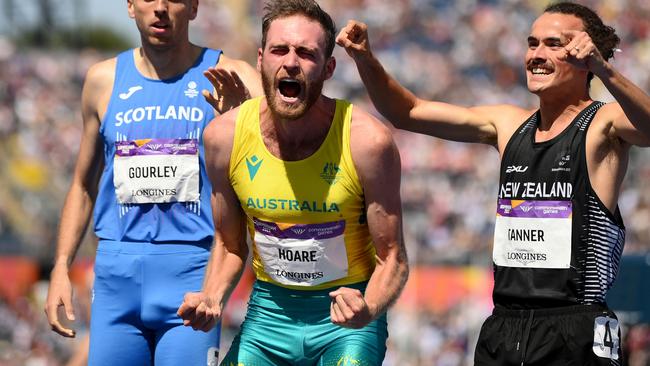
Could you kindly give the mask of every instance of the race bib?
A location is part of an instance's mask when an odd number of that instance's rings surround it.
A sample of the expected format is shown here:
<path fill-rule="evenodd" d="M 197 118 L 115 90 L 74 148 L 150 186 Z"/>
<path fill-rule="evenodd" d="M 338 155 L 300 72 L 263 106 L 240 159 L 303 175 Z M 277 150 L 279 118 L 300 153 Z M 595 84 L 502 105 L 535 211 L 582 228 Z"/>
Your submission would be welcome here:
<path fill-rule="evenodd" d="M 493 260 L 496 265 L 507 267 L 558 269 L 566 269 L 570 267 L 571 259 L 572 215 L 572 201 L 535 201 L 499 199 L 498 203 L 495 230 L 493 256 Z"/>
<path fill-rule="evenodd" d="M 254 241 L 259 255 L 264 265 L 265 271 L 271 278 L 281 284 L 299 286 L 313 286 L 343 278 L 348 274 L 348 268 L 347 253 L 344 240 L 345 221 L 340 221 L 318 224 L 278 224 L 254 219 L 255 231 Z"/>
<path fill-rule="evenodd" d="M 199 200 L 199 180 L 200 174 L 198 152 L 198 141 L 194 139 L 145 139 L 140 140 L 116 142 L 116 150 L 113 168 L 114 175 L 113 180 L 117 199 L 120 204 L 136 204 L 182 202 L 194 202 Z"/>
<path fill-rule="evenodd" d="M 594 327 L 594 334 L 593 351 L 598 357 L 618 360 L 620 342 L 619 335 L 619 324 L 618 320 L 607 316 L 603 316 L 595 318 Z"/>

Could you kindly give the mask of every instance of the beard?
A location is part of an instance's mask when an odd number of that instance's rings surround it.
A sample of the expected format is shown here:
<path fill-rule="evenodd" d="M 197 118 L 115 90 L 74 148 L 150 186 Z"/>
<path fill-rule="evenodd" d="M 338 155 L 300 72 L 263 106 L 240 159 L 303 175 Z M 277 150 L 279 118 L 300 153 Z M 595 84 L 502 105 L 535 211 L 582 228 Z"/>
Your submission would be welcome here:
<path fill-rule="evenodd" d="M 261 77 L 265 96 L 268 105 L 271 112 L 275 117 L 286 120 L 296 120 L 304 116 L 307 112 L 317 101 L 321 95 L 325 79 L 323 70 L 320 78 L 312 81 L 301 82 L 300 88 L 304 90 L 305 99 L 298 99 L 296 103 L 286 103 L 278 97 L 279 89 L 275 87 L 275 82 L 274 77 L 265 72 L 264 68 L 262 67 Z"/>

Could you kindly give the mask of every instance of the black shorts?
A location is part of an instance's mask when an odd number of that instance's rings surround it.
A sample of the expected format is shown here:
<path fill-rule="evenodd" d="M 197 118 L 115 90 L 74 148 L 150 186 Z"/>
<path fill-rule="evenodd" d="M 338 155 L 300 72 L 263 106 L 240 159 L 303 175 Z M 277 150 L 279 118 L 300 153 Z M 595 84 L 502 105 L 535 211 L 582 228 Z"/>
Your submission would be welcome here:
<path fill-rule="evenodd" d="M 486 320 L 482 326 L 475 353 L 475 365 L 557 366 L 582 365 L 622 365 L 622 359 L 620 329 L 616 315 L 604 305 L 582 305 L 548 309 L 522 310 L 507 310 L 500 308 L 495 308 L 492 315 Z"/>

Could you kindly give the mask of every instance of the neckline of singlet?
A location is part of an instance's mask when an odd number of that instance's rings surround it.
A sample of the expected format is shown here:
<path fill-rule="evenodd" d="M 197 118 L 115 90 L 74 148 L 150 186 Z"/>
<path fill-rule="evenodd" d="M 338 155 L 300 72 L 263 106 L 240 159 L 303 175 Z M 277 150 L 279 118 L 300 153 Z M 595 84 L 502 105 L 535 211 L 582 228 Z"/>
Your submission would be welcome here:
<path fill-rule="evenodd" d="M 573 128 L 577 127 L 577 122 L 584 118 L 585 114 L 587 114 L 593 107 L 602 102 L 596 101 L 592 101 L 587 107 L 583 108 L 565 128 L 556 136 L 548 140 L 539 142 L 535 141 L 536 132 L 539 125 L 539 121 L 541 120 L 541 110 L 539 109 L 536 111 L 533 117 L 535 123 L 531 129 L 530 138 L 532 142 L 533 147 L 542 147 L 555 144 L 559 140 L 570 132 Z"/>

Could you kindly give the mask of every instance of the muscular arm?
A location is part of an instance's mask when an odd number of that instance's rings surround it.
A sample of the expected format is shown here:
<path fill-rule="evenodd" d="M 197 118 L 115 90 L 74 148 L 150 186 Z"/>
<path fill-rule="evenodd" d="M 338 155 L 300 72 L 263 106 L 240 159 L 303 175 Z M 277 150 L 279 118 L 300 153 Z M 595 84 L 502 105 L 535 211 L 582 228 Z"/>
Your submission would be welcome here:
<path fill-rule="evenodd" d="M 204 131 L 205 154 L 207 171 L 212 184 L 212 204 L 215 227 L 215 240 L 209 262 L 206 269 L 202 293 L 188 293 L 178 311 L 186 326 L 191 326 L 196 330 L 209 331 L 216 323 L 221 316 L 230 295 L 239 280 L 247 259 L 248 253 L 243 212 L 229 179 L 229 163 L 233 143 L 236 115 L 238 110 L 236 109 L 216 118 Z"/>
<path fill-rule="evenodd" d="M 604 106 L 603 112 L 610 115 L 607 119 L 611 119 L 613 128 L 611 132 L 616 136 L 631 145 L 641 146 L 646 147 L 650 146 L 650 96 L 621 74 L 609 64 L 606 64 L 602 72 L 597 75 L 601 80 L 607 89 L 616 100 L 618 104 L 612 104 Z"/>
<path fill-rule="evenodd" d="M 376 249 L 376 266 L 368 284 L 362 301 L 356 300 L 340 289 L 332 293 L 335 302 L 333 306 L 333 322 L 340 325 L 355 328 L 363 327 L 382 314 L 396 301 L 408 277 L 407 255 L 402 236 L 402 219 L 400 193 L 401 164 L 399 154 L 388 129 L 372 117 L 364 112 L 354 110 L 353 115 L 353 124 L 351 136 L 351 148 L 353 158 L 364 192 L 368 225 L 371 237 Z"/>
<path fill-rule="evenodd" d="M 604 125 L 603 130 L 608 138 L 618 138 L 630 145 L 650 146 L 650 96 L 615 69 L 612 65 L 605 60 L 589 35 L 585 31 L 566 30 L 561 33 L 569 42 L 565 45 L 566 53 L 565 60 L 580 69 L 587 69 L 600 79 L 618 103 L 611 103 L 603 107 L 597 116 L 598 121 Z"/>
<path fill-rule="evenodd" d="M 346 27 L 342 29 L 337 38 L 337 43 L 345 49 L 355 62 L 362 80 L 374 105 L 382 115 L 398 128 L 456 141 L 484 143 L 497 146 L 497 131 L 496 120 L 500 115 L 499 110 L 492 107 L 481 107 L 467 108 L 440 102 L 422 100 L 406 89 L 387 73 L 370 49 L 366 24 L 350 21 Z"/>
<path fill-rule="evenodd" d="M 100 115 L 104 113 L 111 91 L 115 64 L 113 59 L 93 66 L 88 72 L 82 93 L 82 106 L 83 130 L 80 148 L 71 185 L 67 194 L 61 215 L 58 233 L 54 267 L 51 274 L 51 279 L 45 309 L 48 319 L 53 330 L 62 335 L 71 337 L 75 335 L 74 330 L 63 327 L 58 320 L 57 310 L 59 306 L 64 306 L 68 319 L 73 320 L 74 316 L 71 302 L 72 298 L 72 292 L 68 275 L 68 271 L 86 231 L 91 215 L 97 192 L 97 186 L 103 165 L 103 155 L 102 144 L 99 137 Z"/>

